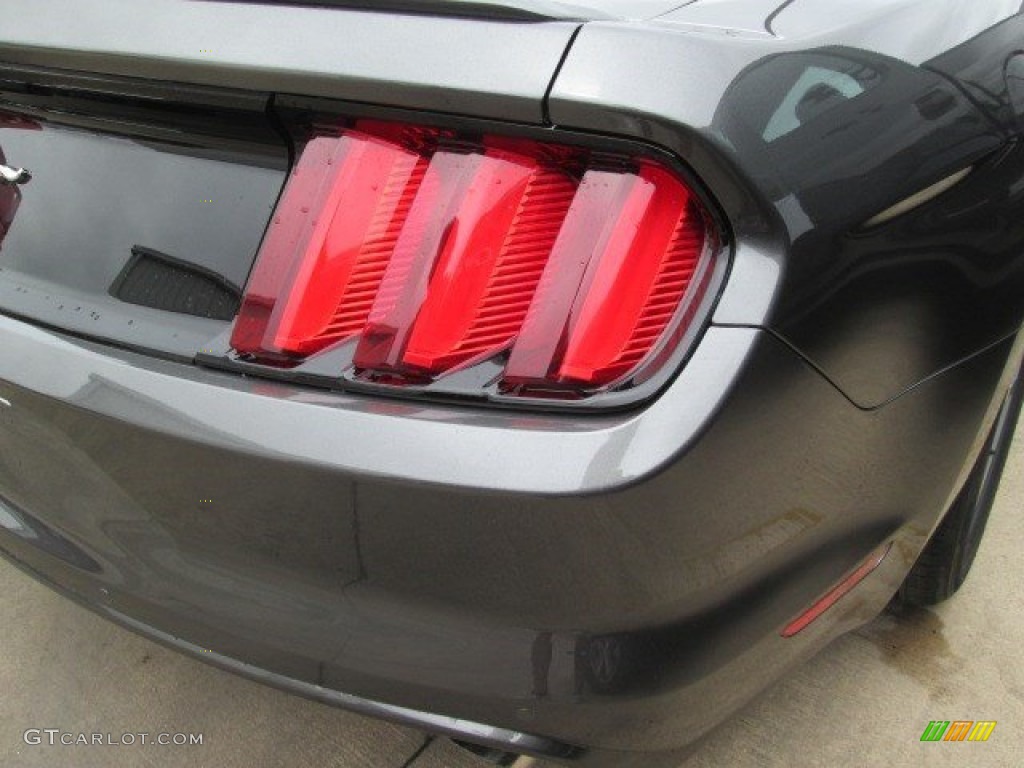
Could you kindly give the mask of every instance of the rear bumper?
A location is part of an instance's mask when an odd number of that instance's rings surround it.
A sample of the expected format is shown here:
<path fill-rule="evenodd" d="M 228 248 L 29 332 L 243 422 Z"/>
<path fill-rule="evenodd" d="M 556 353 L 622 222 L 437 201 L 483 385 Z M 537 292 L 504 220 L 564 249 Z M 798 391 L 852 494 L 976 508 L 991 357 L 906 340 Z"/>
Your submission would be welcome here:
<path fill-rule="evenodd" d="M 330 689 L 317 684 L 284 676 L 217 653 L 161 631 L 155 627 L 143 624 L 109 607 L 87 599 L 63 585 L 51 581 L 45 576 L 22 563 L 6 552 L 0 551 L 0 556 L 33 578 L 75 602 L 124 627 L 182 653 L 188 654 L 225 670 L 304 697 L 370 716 L 460 739 L 472 739 L 477 743 L 500 749 L 542 757 L 573 760 L 582 755 L 583 750 L 554 740 L 457 718 L 377 702 Z M 3 511 L 11 517 L 15 517 L 8 506 Z"/>
<path fill-rule="evenodd" d="M 383 401 L 266 383 L 116 351 L 0 317 L 0 549 L 24 568 L 100 612 L 140 632 L 238 672 L 330 703 L 516 751 L 626 766 L 600 751 L 659 751 L 683 748 L 799 660 L 839 633 L 872 617 L 892 595 L 954 491 L 996 410 L 1012 348 L 1001 344 L 877 411 L 858 410 L 774 337 L 753 329 L 712 327 L 670 390 L 641 412 L 594 418 L 507 413 Z M 887 539 L 898 545 L 870 579 L 797 637 L 783 640 L 778 632 L 864 556 Z"/>

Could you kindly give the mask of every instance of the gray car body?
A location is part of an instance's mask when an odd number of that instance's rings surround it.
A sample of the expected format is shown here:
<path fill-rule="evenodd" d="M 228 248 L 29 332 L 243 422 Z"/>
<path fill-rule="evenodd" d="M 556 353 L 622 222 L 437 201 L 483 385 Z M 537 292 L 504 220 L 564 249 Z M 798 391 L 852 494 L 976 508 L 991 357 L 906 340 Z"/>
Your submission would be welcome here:
<path fill-rule="evenodd" d="M 962 298 L 974 272 L 964 266 L 952 286 L 906 276 L 899 235 L 882 277 L 899 287 L 886 323 L 872 320 L 871 303 L 836 292 L 807 321 L 787 292 L 817 284 L 796 246 L 807 230 L 844 233 L 958 168 L 978 165 L 1020 135 L 1021 103 L 1011 102 L 1009 115 L 986 115 L 957 88 L 945 114 L 968 135 L 947 134 L 942 120 L 909 130 L 905 142 L 871 147 L 878 169 L 920 144 L 936 159 L 859 195 L 835 220 L 811 220 L 806 178 L 781 180 L 722 127 L 723 106 L 739 76 L 775 56 L 852 49 L 917 68 L 979 40 L 1002 68 L 1001 28 L 1019 41 L 1020 4 L 926 0 L 837 4 L 815 0 L 500 4 L 502 19 L 485 19 L 487 3 L 423 3 L 422 14 L 266 3 L 52 1 L 0 4 L 0 63 L 309 97 L 483 122 L 626 137 L 671 153 L 691 170 L 728 229 L 729 276 L 685 366 L 657 398 L 637 409 L 599 414 L 521 413 L 371 397 L 248 378 L 116 348 L 15 316 L 0 316 L 0 549 L 28 571 L 116 621 L 198 657 L 310 697 L 512 751 L 607 766 L 652 765 L 655 755 L 676 755 L 791 666 L 880 611 L 900 583 L 973 465 L 1021 359 L 1019 286 L 1021 254 L 1016 234 L 965 262 L 998 262 L 1004 278 Z M 857 592 L 795 638 L 778 632 L 879 546 L 892 542 L 891 554 Z M 958 318 L 985 304 L 1000 310 L 950 336 L 930 313 L 953 296 Z M 920 214 L 946 222 L 965 214 L 956 197 Z M 934 65 L 926 75 L 948 85 L 963 74 Z M 542 19 L 508 21 L 508 7 Z"/>

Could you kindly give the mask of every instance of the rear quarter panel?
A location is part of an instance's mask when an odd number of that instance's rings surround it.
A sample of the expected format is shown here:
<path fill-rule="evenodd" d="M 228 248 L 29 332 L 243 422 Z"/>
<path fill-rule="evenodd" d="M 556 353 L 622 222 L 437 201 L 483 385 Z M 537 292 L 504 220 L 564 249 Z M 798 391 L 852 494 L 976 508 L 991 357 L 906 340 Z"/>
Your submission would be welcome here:
<path fill-rule="evenodd" d="M 695 4 L 643 26 L 596 22 L 582 29 L 551 91 L 549 111 L 556 125 L 637 136 L 667 146 L 687 160 L 707 183 L 732 222 L 735 252 L 732 275 L 715 314 L 715 322 L 768 327 L 819 368 L 860 407 L 876 407 L 939 372 L 1017 332 L 1024 316 L 1024 157 L 1020 144 L 1022 99 L 1009 89 L 1006 67 L 1024 38 L 1024 19 L 1016 2 L 983 4 L 956 2 L 882 2 L 842 6 L 811 0 L 788 3 L 726 2 Z M 964 182 L 931 202 L 882 226 L 866 227 L 868 220 L 904 199 L 967 167 L 974 170 Z"/>

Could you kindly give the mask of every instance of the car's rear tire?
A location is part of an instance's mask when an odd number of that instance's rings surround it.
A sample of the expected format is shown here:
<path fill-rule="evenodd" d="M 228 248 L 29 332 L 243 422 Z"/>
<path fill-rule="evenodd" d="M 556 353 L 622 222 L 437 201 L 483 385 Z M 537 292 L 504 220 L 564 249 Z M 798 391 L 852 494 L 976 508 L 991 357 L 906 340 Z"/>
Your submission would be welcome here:
<path fill-rule="evenodd" d="M 937 604 L 951 597 L 963 584 L 974 561 L 1001 478 L 1017 423 L 1024 391 L 1024 377 L 1020 372 L 1009 391 L 984 448 L 961 491 L 902 584 L 893 602 L 906 606 L 925 606 Z"/>

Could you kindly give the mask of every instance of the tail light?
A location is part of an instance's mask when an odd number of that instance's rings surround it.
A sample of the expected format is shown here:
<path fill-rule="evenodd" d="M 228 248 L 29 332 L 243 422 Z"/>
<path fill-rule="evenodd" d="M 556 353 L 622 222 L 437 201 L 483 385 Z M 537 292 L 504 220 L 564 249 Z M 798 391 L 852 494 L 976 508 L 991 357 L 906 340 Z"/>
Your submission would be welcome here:
<path fill-rule="evenodd" d="M 598 152 L 582 147 L 487 135 L 472 138 L 444 130 L 373 121 L 358 121 L 339 129 L 321 130 L 307 142 L 288 181 L 262 245 L 231 336 L 231 346 L 239 359 L 269 366 L 294 366 L 329 349 L 346 348 L 350 354 L 338 376 L 367 384 L 397 388 L 439 387 L 456 373 L 479 366 L 488 373 L 479 386 L 497 397 L 577 399 L 637 385 L 663 368 L 685 333 L 708 284 L 718 239 L 699 200 L 679 175 L 650 157 Z"/>

